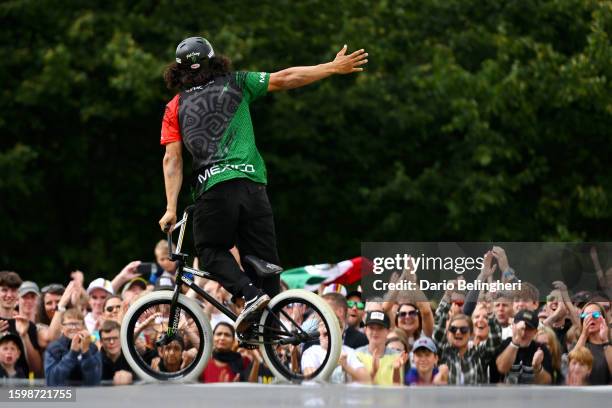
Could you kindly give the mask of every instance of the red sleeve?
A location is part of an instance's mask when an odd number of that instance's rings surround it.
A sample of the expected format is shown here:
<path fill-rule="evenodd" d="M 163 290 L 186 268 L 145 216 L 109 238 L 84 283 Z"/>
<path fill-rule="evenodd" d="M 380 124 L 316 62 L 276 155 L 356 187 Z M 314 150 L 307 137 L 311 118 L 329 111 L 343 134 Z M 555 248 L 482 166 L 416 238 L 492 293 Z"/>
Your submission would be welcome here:
<path fill-rule="evenodd" d="M 160 141 L 161 145 L 165 145 L 174 142 L 183 140 L 181 139 L 178 117 L 179 93 L 166 105 L 164 116 L 162 122 L 161 135 L 161 139 Z"/>

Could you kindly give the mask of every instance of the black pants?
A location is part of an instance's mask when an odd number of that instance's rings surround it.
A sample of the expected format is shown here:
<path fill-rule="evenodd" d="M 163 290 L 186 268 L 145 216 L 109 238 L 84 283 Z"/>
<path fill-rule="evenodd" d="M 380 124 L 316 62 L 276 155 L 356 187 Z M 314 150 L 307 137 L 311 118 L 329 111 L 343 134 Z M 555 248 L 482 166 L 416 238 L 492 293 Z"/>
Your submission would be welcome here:
<path fill-rule="evenodd" d="M 250 266 L 245 264 L 244 256 L 253 255 L 274 264 L 279 265 L 272 209 L 268 199 L 265 186 L 244 178 L 240 178 L 221 182 L 202 194 L 195 203 L 194 216 L 194 240 L 201 268 L 213 274 L 220 284 L 234 296 L 243 296 L 242 289 L 251 282 L 261 289 L 271 297 L 280 292 L 280 280 L 279 276 L 263 279 L 258 278 Z M 237 262 L 229 251 L 234 245 L 238 248 L 241 258 L 241 262 L 246 274 L 241 271 Z"/>

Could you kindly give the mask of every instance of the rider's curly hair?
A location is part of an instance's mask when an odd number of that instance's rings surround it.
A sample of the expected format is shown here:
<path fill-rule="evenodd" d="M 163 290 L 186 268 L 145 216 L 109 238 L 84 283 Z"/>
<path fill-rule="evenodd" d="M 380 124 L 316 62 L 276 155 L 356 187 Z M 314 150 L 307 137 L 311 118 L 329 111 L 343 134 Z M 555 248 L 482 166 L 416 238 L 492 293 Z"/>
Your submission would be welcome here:
<path fill-rule="evenodd" d="M 201 62 L 201 66 L 196 69 L 192 69 L 188 64 L 182 65 L 174 62 L 167 66 L 164 72 L 164 79 L 168 89 L 182 91 L 190 88 L 194 86 L 205 84 L 216 77 L 224 75 L 231 71 L 231 60 L 223 55 L 219 55 Z"/>

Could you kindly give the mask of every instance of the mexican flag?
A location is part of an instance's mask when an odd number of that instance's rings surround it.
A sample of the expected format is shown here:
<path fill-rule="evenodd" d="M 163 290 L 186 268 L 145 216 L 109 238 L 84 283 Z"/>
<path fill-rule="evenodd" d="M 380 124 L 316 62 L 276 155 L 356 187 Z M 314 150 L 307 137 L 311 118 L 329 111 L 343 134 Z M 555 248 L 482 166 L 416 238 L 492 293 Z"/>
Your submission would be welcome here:
<path fill-rule="evenodd" d="M 364 257 L 357 257 L 352 259 L 333 264 L 324 264 L 312 265 L 286 270 L 281 275 L 281 279 L 286 282 L 290 289 L 301 288 L 308 290 L 314 291 L 318 289 L 321 283 L 327 284 L 338 283 L 346 286 L 361 280 Z"/>

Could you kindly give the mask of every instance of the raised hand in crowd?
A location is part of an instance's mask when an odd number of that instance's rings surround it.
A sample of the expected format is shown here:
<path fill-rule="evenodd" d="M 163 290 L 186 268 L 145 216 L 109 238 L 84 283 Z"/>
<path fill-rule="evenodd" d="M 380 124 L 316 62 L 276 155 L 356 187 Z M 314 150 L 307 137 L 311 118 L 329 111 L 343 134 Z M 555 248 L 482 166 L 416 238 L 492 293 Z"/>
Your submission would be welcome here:
<path fill-rule="evenodd" d="M 18 314 L 14 316 L 16 329 L 17 333 L 20 337 L 23 337 L 28 334 L 28 330 L 30 322 L 29 321 L 27 317 Z"/>
<path fill-rule="evenodd" d="M 497 268 L 497 264 L 494 264 L 492 260 L 496 259 L 492 251 L 487 251 L 483 257 L 484 259 L 482 268 L 478 280 L 484 281 L 486 280 L 490 280 L 494 274 Z"/>
<path fill-rule="evenodd" d="M 9 331 L 9 324 L 7 320 L 0 319 L 0 334 L 4 334 L 5 332 Z"/>
<path fill-rule="evenodd" d="M 115 293 L 118 293 L 120 288 L 126 283 L 132 279 L 140 276 L 137 269 L 141 262 L 137 260 L 129 263 L 115 276 L 111 282 L 111 284 Z"/>
<path fill-rule="evenodd" d="M 541 348 L 537 348 L 539 349 L 534 353 L 531 365 L 533 368 L 535 372 L 539 372 L 541 370 L 544 357 L 544 353 Z"/>
<path fill-rule="evenodd" d="M 434 376 L 433 380 L 433 384 L 436 385 L 448 385 L 449 373 L 449 369 L 447 365 L 445 364 L 441 364 L 438 368 L 438 373 Z"/>
<path fill-rule="evenodd" d="M 520 347 L 526 347 L 530 343 L 525 341 L 525 333 L 526 325 L 524 321 L 521 321 L 515 324 L 512 324 L 512 343 Z"/>

